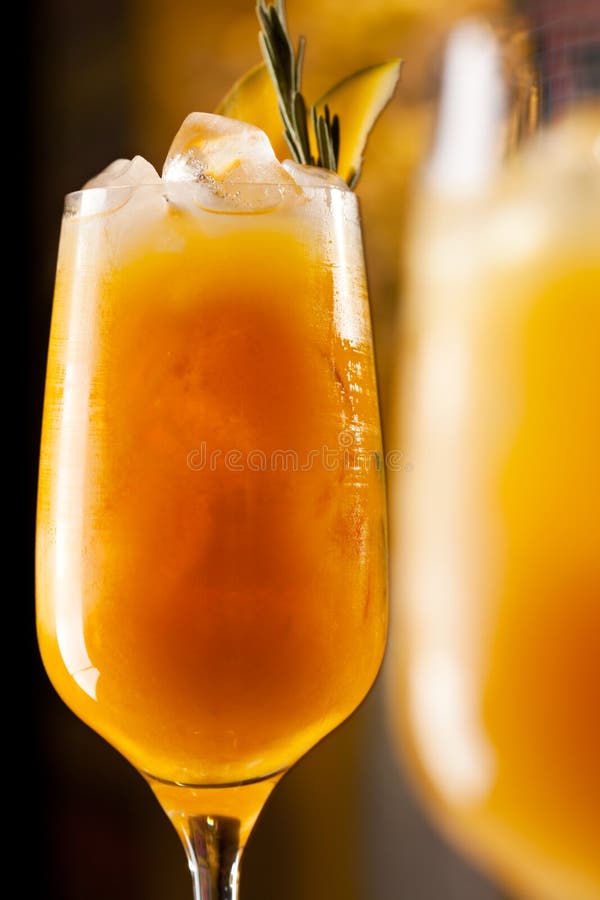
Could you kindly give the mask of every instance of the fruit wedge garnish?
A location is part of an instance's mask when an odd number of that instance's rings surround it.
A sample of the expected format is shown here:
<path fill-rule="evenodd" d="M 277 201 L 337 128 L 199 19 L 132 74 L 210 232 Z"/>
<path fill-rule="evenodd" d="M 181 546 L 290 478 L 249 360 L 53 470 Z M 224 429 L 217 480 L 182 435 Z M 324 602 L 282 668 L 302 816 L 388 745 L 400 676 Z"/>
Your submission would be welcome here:
<path fill-rule="evenodd" d="M 394 59 L 387 62 L 370 66 L 347 77 L 337 84 L 316 102 L 315 107 L 317 114 L 323 114 L 327 105 L 331 117 L 338 115 L 340 123 L 340 143 L 336 172 L 353 188 L 360 177 L 364 153 L 369 136 L 377 119 L 393 95 L 399 80 L 402 64 L 401 59 Z M 313 145 L 316 150 L 316 141 Z"/>
<path fill-rule="evenodd" d="M 353 188 L 358 181 L 368 138 L 379 115 L 392 97 L 399 80 L 402 61 L 397 59 L 370 66 L 345 78 L 323 95 L 312 107 L 308 108 L 300 89 L 305 42 L 302 37 L 295 52 L 288 34 L 283 2 L 269 5 L 263 0 L 259 0 L 258 13 L 261 26 L 260 40 L 265 62 L 252 68 L 237 81 L 216 109 L 217 114 L 246 121 L 257 126 L 267 133 L 278 159 L 292 158 L 307 165 L 318 165 L 336 172 Z"/>
<path fill-rule="evenodd" d="M 341 123 L 339 156 L 337 172 L 353 188 L 361 172 L 362 161 L 369 136 L 377 119 L 391 98 L 399 80 L 402 60 L 397 59 L 365 68 L 342 80 L 319 99 L 314 106 L 318 113 L 323 113 L 327 104 L 331 115 L 338 115 Z M 290 149 L 284 138 L 284 133 L 275 90 L 267 66 L 263 63 L 253 67 L 236 82 L 215 110 L 217 114 L 248 122 L 261 128 L 268 135 L 276 155 L 280 161 L 290 157 Z M 313 155 L 317 155 L 317 146 L 311 121 L 310 126 L 310 141 Z"/>

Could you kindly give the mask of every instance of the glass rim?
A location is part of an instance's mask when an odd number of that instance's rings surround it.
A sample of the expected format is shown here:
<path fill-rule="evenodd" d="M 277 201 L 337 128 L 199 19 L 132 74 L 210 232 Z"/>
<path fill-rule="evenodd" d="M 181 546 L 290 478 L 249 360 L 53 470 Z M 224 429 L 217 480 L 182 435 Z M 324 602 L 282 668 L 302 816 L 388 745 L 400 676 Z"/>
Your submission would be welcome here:
<path fill-rule="evenodd" d="M 222 190 L 226 197 L 240 190 L 263 188 L 277 188 L 283 193 L 291 191 L 299 191 L 303 194 L 336 194 L 357 196 L 355 191 L 347 186 L 326 183 L 305 185 L 299 184 L 295 181 L 287 182 L 266 182 L 262 181 L 248 182 L 217 182 L 213 183 L 198 181 L 161 181 L 154 182 L 113 185 L 83 188 L 68 192 L 64 196 L 65 202 L 76 202 L 79 197 L 96 195 L 100 198 L 101 194 L 118 196 L 141 189 L 167 190 L 169 188 L 211 190 L 216 187 L 217 191 Z"/>

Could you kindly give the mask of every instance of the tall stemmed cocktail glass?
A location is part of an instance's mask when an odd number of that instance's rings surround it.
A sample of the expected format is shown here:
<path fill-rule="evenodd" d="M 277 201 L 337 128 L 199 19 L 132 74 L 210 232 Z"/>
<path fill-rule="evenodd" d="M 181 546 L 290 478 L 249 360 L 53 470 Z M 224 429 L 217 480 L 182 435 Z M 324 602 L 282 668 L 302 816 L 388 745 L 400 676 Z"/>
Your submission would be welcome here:
<path fill-rule="evenodd" d="M 282 774 L 359 705 L 378 672 L 386 635 L 385 512 L 379 416 L 357 197 L 339 188 L 236 184 L 230 191 L 195 183 L 157 184 L 81 191 L 66 198 L 49 354 L 40 475 L 37 562 L 39 642 L 45 666 L 58 692 L 75 713 L 117 748 L 146 778 L 184 841 L 198 899 L 236 898 L 241 850 L 264 802 Z"/>

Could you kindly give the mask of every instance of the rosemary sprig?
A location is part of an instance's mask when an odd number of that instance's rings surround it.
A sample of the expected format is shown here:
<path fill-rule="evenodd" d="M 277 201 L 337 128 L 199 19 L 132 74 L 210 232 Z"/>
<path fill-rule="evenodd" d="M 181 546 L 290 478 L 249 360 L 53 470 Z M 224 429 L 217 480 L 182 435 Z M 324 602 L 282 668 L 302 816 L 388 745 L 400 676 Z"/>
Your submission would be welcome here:
<path fill-rule="evenodd" d="M 261 29 L 259 39 L 262 53 L 277 92 L 279 109 L 283 121 L 285 138 L 294 159 L 299 163 L 320 166 L 336 173 L 339 161 L 340 139 L 340 124 L 338 115 L 331 116 L 327 105 L 321 114 L 314 107 L 308 108 L 302 92 L 302 74 L 306 41 L 301 36 L 295 52 L 287 28 L 284 0 L 277 0 L 272 6 L 265 0 L 257 0 L 257 13 Z M 311 149 L 309 121 L 312 126 L 318 155 L 316 160 Z"/>

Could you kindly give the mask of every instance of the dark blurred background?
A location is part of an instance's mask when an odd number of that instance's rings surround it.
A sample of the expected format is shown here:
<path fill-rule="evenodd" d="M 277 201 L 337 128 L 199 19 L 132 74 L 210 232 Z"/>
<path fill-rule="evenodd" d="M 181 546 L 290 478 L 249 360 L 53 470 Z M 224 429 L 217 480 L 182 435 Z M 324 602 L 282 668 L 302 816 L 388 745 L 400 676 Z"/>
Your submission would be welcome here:
<path fill-rule="evenodd" d="M 22 827 L 35 828 L 36 845 L 26 883 L 36 897 L 52 900 L 192 900 L 189 876 L 177 836 L 143 781 L 125 761 L 70 713 L 53 691 L 43 671 L 35 642 L 33 612 L 33 561 L 35 488 L 45 362 L 57 244 L 64 193 L 75 189 L 114 158 L 143 154 L 159 168 L 176 129 L 190 110 L 211 110 L 234 80 L 259 59 L 253 0 L 41 0 L 28 6 L 26 27 L 28 87 L 25 132 L 35 176 L 28 203 L 25 276 L 29 281 L 26 310 L 27 378 L 25 467 L 27 482 L 24 529 L 26 586 L 25 627 L 30 663 L 34 754 Z M 269 803 L 251 839 L 245 861 L 242 900 L 492 900 L 499 894 L 445 845 L 422 816 L 395 763 L 385 721 L 381 682 L 355 716 L 303 760 L 284 780 Z M 493 11 L 503 7 L 498 0 L 288 0 L 288 12 L 292 33 L 308 35 L 307 92 L 312 97 L 354 69 L 395 55 L 407 59 L 400 90 L 373 135 L 359 192 L 362 201 L 384 416 L 389 416 L 389 386 L 394 354 L 394 326 L 402 294 L 401 242 L 411 182 L 428 145 L 435 99 L 435 74 L 445 33 L 456 16 L 478 9 Z"/>

